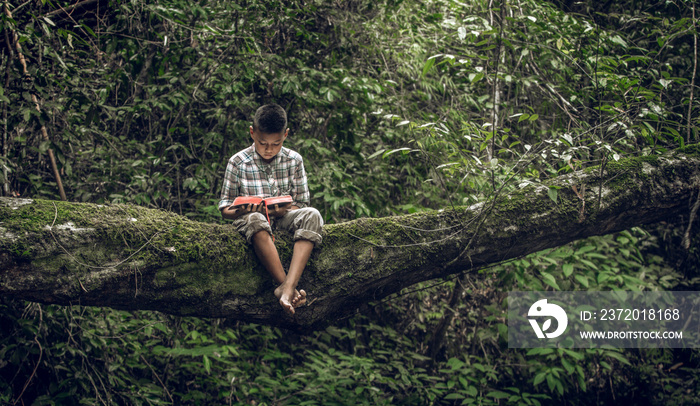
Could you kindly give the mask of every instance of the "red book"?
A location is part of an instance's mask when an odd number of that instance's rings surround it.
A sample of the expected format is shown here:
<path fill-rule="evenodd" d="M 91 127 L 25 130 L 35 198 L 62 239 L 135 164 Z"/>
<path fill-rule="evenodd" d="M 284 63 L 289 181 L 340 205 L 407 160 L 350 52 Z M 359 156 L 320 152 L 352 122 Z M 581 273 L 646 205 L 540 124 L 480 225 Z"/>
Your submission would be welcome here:
<path fill-rule="evenodd" d="M 264 206 L 279 205 L 285 205 L 290 204 L 294 201 L 291 196 L 287 195 L 288 196 L 283 196 L 269 197 L 264 199 L 260 197 L 256 196 L 240 196 L 236 198 L 231 206 L 233 207 L 242 206 L 250 204 L 260 204 Z"/>
<path fill-rule="evenodd" d="M 269 197 L 264 199 L 260 197 L 256 196 L 240 196 L 235 199 L 233 203 L 230 207 L 237 207 L 244 206 L 250 204 L 258 204 L 262 205 L 261 210 L 264 206 L 264 212 L 267 218 L 267 221 L 270 222 L 268 210 L 269 206 L 277 205 L 284 206 L 293 203 L 292 197 L 288 195 L 284 196 Z M 272 237 L 274 243 L 275 240 L 274 234 Z"/>

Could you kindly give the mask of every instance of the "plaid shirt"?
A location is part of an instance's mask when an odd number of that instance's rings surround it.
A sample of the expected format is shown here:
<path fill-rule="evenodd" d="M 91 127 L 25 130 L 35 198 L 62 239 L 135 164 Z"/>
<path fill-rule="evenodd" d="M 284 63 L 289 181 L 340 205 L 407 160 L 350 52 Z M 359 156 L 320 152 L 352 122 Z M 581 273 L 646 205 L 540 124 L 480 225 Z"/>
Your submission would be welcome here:
<path fill-rule="evenodd" d="M 219 205 L 219 209 L 229 206 L 238 196 L 258 196 L 264 198 L 275 196 L 291 195 L 294 201 L 294 206 L 305 207 L 310 203 L 310 195 L 307 183 L 307 179 L 301 155 L 290 149 L 283 147 L 270 164 L 265 164 L 255 149 L 254 144 L 239 152 L 230 158 L 225 172 Z"/>

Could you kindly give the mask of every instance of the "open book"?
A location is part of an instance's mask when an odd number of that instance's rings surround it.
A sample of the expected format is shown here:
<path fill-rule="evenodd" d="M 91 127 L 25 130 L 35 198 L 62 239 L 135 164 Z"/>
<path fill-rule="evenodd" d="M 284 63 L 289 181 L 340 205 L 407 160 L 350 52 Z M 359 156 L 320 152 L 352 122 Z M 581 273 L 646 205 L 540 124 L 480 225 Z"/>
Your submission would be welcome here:
<path fill-rule="evenodd" d="M 270 222 L 268 207 L 277 205 L 284 206 L 292 204 L 293 200 L 291 196 L 288 195 L 284 196 L 280 196 L 264 198 L 256 196 L 238 196 L 229 207 L 242 207 L 246 205 L 256 205 L 254 204 L 262 205 L 260 209 L 264 209 L 265 214 L 268 222 Z M 273 242 L 276 240 L 273 233 L 272 238 Z"/>
<path fill-rule="evenodd" d="M 256 196 L 240 196 L 235 199 L 233 203 L 230 207 L 237 207 L 246 205 L 251 204 L 257 204 L 261 205 L 265 207 L 276 205 L 285 206 L 283 205 L 291 204 L 293 201 L 292 197 L 288 195 L 284 196 L 277 196 L 273 197 L 263 198 Z"/>

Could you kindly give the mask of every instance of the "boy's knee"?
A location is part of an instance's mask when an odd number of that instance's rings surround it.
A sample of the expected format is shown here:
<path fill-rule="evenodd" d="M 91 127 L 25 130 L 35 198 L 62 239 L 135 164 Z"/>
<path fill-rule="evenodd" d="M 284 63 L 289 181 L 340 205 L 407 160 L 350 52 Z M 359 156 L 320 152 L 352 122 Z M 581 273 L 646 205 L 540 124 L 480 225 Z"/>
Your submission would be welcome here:
<path fill-rule="evenodd" d="M 271 235 L 272 231 L 270 226 L 266 218 L 262 213 L 255 212 L 247 215 L 245 226 L 243 228 L 246 239 L 249 243 L 253 243 L 253 237 L 257 234 L 263 231 Z"/>
<path fill-rule="evenodd" d="M 302 212 L 298 218 L 299 222 L 296 228 L 297 228 L 294 234 L 294 241 L 302 239 L 311 241 L 317 245 L 321 243 L 322 239 L 321 232 L 322 234 L 323 219 L 319 211 L 312 207 L 301 208 Z"/>
<path fill-rule="evenodd" d="M 315 208 L 311 207 L 308 207 L 303 209 L 308 213 L 306 214 L 309 218 L 314 220 L 318 222 L 322 225 L 323 223 L 323 219 L 319 211 Z"/>
<path fill-rule="evenodd" d="M 297 227 L 310 228 L 319 231 L 323 225 L 323 219 L 319 211 L 312 207 L 308 207 L 300 209 L 300 214 L 296 217 L 295 224 Z"/>
<path fill-rule="evenodd" d="M 248 217 L 247 221 L 252 224 L 252 223 L 263 222 L 267 222 L 267 220 L 264 214 L 257 212 L 253 212 L 247 215 Z"/>

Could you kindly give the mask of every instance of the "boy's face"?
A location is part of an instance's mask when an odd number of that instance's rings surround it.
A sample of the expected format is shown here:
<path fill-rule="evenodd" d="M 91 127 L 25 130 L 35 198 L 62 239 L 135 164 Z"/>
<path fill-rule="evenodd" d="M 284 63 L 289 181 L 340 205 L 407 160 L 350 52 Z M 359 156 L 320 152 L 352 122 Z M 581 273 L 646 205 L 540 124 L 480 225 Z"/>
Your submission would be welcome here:
<path fill-rule="evenodd" d="M 280 151 L 282 147 L 282 145 L 288 134 L 288 129 L 279 133 L 263 133 L 251 126 L 250 129 L 251 137 L 254 141 L 256 151 L 265 163 L 270 163 Z"/>

